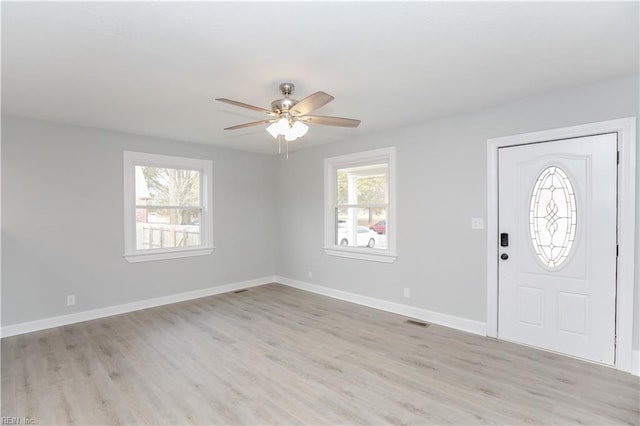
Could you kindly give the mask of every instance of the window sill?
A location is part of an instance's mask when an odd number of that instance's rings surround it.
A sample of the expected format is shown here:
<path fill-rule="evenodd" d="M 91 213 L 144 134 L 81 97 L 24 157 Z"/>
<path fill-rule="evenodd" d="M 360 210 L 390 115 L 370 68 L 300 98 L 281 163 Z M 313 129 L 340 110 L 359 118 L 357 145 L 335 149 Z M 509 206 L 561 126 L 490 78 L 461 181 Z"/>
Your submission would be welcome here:
<path fill-rule="evenodd" d="M 128 253 L 123 256 L 128 262 L 133 263 L 162 260 L 208 255 L 213 252 L 214 248 L 198 248 L 192 249 L 170 251 L 152 252 Z"/>
<path fill-rule="evenodd" d="M 327 255 L 335 256 L 370 261 L 386 263 L 394 263 L 398 256 L 395 253 L 385 252 L 384 253 L 376 252 L 375 249 L 346 249 L 334 247 L 325 247 L 324 250 Z"/>

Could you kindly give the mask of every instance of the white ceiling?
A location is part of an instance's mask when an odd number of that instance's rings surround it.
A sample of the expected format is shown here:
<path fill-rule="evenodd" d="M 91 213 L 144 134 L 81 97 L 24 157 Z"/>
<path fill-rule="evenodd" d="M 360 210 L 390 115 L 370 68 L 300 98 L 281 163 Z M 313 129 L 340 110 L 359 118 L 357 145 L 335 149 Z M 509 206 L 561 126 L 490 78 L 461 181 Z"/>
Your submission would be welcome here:
<path fill-rule="evenodd" d="M 2 2 L 2 113 L 265 153 L 277 153 L 276 143 L 261 126 L 225 132 L 224 127 L 264 118 L 258 113 L 213 101 L 220 96 L 267 108 L 279 96 L 278 84 L 286 80 L 295 83 L 297 100 L 319 90 L 335 95 L 335 100 L 315 113 L 362 119 L 358 130 L 314 125 L 298 145 L 304 147 L 350 138 L 573 86 L 638 74 L 639 48 L 638 2 L 543 2 L 410 2 L 406 3 L 320 2 L 283 3 L 211 2 L 104 2 L 26 3 Z"/>

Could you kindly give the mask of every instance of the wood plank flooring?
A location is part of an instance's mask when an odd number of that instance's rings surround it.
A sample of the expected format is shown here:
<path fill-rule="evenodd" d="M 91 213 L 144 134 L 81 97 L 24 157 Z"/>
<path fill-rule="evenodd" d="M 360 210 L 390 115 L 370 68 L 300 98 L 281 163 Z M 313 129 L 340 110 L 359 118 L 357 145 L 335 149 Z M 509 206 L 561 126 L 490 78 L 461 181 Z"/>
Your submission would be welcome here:
<path fill-rule="evenodd" d="M 405 323 L 408 318 L 272 284 L 237 293 L 230 293 L 2 339 L 2 416 L 31 417 L 38 424 L 511 424 L 639 424 L 639 378 L 612 369 L 513 344 L 485 338 L 434 325 L 422 327 Z"/>

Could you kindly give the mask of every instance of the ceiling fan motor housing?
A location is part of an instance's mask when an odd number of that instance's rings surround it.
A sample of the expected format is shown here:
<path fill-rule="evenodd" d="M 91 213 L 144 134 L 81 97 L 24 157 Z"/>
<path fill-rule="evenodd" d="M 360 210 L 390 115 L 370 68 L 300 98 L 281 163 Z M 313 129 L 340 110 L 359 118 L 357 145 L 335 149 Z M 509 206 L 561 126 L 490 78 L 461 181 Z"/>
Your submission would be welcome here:
<path fill-rule="evenodd" d="M 280 113 L 289 111 L 292 107 L 298 103 L 298 101 L 287 97 L 286 97 L 282 99 L 275 100 L 271 103 L 271 107 L 274 112 L 276 112 Z"/>
<path fill-rule="evenodd" d="M 295 89 L 295 85 L 292 83 L 280 83 L 279 88 L 284 97 L 283 99 L 274 100 L 271 104 L 272 111 L 280 113 L 289 111 L 298 101 L 288 97 L 293 93 Z"/>

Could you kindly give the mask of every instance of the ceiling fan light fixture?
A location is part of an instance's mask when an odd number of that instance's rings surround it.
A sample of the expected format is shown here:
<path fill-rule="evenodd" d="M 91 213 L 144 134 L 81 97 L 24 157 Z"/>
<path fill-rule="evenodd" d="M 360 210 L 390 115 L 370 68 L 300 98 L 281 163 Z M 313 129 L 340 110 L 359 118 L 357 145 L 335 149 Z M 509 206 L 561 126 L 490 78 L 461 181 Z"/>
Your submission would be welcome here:
<path fill-rule="evenodd" d="M 290 127 L 289 119 L 285 117 L 281 117 L 276 123 L 279 134 L 284 135 L 289 131 Z"/>
<path fill-rule="evenodd" d="M 278 122 L 274 122 L 265 129 L 274 137 L 272 138 L 276 139 L 280 135 L 279 130 Z"/>
<path fill-rule="evenodd" d="M 289 133 L 285 134 L 285 140 L 289 142 L 294 141 L 299 137 L 293 132 L 287 132 Z"/>
<path fill-rule="evenodd" d="M 307 132 L 309 128 L 309 126 L 300 121 L 295 121 L 291 129 L 296 135 L 299 138 L 303 137 Z"/>

